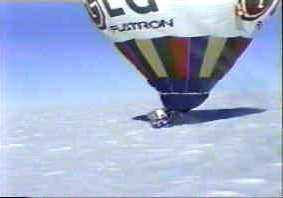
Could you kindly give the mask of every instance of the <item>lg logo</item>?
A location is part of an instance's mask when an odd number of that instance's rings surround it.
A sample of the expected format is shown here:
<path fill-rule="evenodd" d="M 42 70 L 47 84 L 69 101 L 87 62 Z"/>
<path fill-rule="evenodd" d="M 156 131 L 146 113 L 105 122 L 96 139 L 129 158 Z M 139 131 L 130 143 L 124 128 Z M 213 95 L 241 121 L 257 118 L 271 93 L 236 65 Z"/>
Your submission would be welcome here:
<path fill-rule="evenodd" d="M 109 0 L 101 0 L 102 4 L 101 2 L 100 4 L 98 0 L 85 0 L 85 5 L 87 9 L 89 14 L 95 23 L 96 23 L 97 27 L 103 30 L 106 29 L 106 21 L 105 14 L 103 10 L 103 6 L 104 7 L 110 17 L 115 17 L 119 16 L 126 15 L 126 13 L 124 9 L 120 7 L 121 8 L 112 8 L 110 3 Z M 147 0 L 147 5 L 145 6 L 140 6 L 133 0 L 125 0 L 129 8 L 135 12 L 139 14 L 146 14 L 152 12 L 157 12 L 158 10 L 157 4 L 156 4 L 155 0 Z"/>
<path fill-rule="evenodd" d="M 279 3 L 279 0 L 239 0 L 236 10 L 237 15 L 241 16 L 244 20 L 252 21 L 257 19 L 263 15 L 270 9 L 271 9 L 271 15 Z"/>
<path fill-rule="evenodd" d="M 106 22 L 105 15 L 101 6 L 97 0 L 86 0 L 85 3 L 85 5 L 90 16 L 97 26 L 98 28 L 103 30 L 106 29 Z"/>

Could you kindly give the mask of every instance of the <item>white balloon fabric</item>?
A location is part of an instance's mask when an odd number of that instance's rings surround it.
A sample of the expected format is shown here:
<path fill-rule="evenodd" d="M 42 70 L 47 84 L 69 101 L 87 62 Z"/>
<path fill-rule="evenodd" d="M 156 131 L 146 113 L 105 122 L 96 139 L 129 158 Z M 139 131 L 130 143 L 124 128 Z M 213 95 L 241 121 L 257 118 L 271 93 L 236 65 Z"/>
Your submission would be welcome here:
<path fill-rule="evenodd" d="M 120 42 L 135 39 L 147 39 L 158 38 L 167 36 L 182 37 L 197 37 L 201 36 L 230 37 L 253 37 L 253 33 L 260 27 L 262 23 L 274 10 L 281 0 L 83 0 L 86 6 L 90 15 L 98 28 L 116 42 Z"/>

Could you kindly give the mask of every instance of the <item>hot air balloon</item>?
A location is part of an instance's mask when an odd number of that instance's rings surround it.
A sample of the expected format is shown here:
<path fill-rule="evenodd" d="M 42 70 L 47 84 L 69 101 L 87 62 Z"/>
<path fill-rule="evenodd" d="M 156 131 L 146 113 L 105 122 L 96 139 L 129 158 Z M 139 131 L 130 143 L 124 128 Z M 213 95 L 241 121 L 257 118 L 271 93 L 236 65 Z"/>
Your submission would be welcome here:
<path fill-rule="evenodd" d="M 213 88 L 232 68 L 237 60 L 249 46 L 256 32 L 262 25 L 265 19 L 274 12 L 280 0 L 189 0 L 185 1 L 171 0 L 85 0 L 84 4 L 90 16 L 100 31 L 104 33 L 113 40 L 116 47 L 133 65 L 159 93 L 165 109 L 153 111 L 148 117 L 155 128 L 170 124 L 176 112 L 186 112 L 201 105 L 208 97 Z"/>

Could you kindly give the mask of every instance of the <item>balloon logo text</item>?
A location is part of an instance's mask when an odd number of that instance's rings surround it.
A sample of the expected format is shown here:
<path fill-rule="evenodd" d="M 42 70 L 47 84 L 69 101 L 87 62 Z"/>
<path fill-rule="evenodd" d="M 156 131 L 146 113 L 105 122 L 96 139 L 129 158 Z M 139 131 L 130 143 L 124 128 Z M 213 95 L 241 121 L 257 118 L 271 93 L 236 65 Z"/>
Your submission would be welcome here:
<path fill-rule="evenodd" d="M 103 30 L 106 29 L 106 22 L 105 15 L 101 6 L 97 0 L 87 0 L 85 4 L 86 7 L 90 16 L 99 29 Z"/>
<path fill-rule="evenodd" d="M 121 8 L 116 8 L 112 7 L 108 0 L 101 0 L 102 4 L 101 2 L 100 4 L 98 0 L 85 0 L 85 5 L 87 9 L 89 14 L 99 29 L 104 30 L 107 28 L 105 14 L 107 13 L 110 18 L 126 15 L 126 12 L 124 8 L 120 7 Z M 144 21 L 134 22 L 126 24 L 121 25 L 121 27 L 116 26 L 112 26 L 109 28 L 113 31 L 127 31 L 146 28 L 145 29 L 164 27 L 162 26 L 171 25 L 171 27 L 173 22 L 172 19 L 169 21 L 162 20 L 160 21 L 156 21 L 156 20 L 148 22 Z M 134 0 L 125 0 L 129 9 L 133 11 L 138 14 L 147 14 L 153 12 L 158 12 L 159 10 L 155 0 L 147 0 L 147 5 L 143 6 L 140 6 L 136 4 Z"/>
<path fill-rule="evenodd" d="M 268 11 L 271 9 L 271 13 L 269 14 L 272 14 L 274 10 L 277 6 L 279 3 L 279 1 L 265 0 L 239 0 L 239 2 L 236 8 L 236 11 L 237 15 L 241 16 L 243 20 L 252 21 L 256 20 L 263 15 Z"/>

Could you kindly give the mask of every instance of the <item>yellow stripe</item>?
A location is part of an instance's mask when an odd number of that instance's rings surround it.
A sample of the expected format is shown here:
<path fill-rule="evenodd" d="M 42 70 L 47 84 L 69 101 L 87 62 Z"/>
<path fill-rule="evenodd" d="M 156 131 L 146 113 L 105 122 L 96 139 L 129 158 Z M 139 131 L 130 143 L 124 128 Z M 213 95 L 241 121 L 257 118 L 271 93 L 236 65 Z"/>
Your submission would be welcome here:
<path fill-rule="evenodd" d="M 151 40 L 136 40 L 136 43 L 139 48 L 144 56 L 147 60 L 151 67 L 157 75 L 159 77 L 168 77 L 168 75 L 162 62 L 157 52 L 156 51 L 154 46 Z"/>
<path fill-rule="evenodd" d="M 200 77 L 204 78 L 208 78 L 211 77 L 212 74 L 218 60 L 225 45 L 227 40 L 226 38 L 222 38 L 212 37 L 209 41 L 208 48 L 207 48 L 203 63 L 201 67 L 201 70 Z"/>

